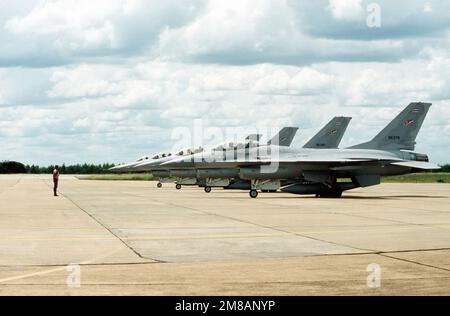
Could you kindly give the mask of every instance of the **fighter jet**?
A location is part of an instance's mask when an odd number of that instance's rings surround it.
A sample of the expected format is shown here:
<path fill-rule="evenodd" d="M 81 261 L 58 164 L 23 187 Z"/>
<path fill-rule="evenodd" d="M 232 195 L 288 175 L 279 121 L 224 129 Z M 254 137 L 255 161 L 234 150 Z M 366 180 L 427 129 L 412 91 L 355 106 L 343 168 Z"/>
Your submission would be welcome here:
<path fill-rule="evenodd" d="M 192 167 L 170 169 L 169 174 L 178 176 L 177 189 L 181 188 L 178 184 L 183 181 L 190 181 L 195 182 L 194 178 L 204 188 L 205 192 L 210 193 L 212 187 L 221 187 L 225 189 L 232 189 L 247 190 L 251 188 L 251 181 L 239 178 L 239 168 L 228 168 L 196 169 L 192 163 Z M 337 148 L 351 119 L 350 117 L 335 117 L 327 124 L 310 140 L 305 144 L 304 148 Z M 290 147 L 296 131 L 290 129 L 292 128 L 285 128 L 266 144 L 269 146 L 279 143 L 283 146 Z M 239 149 L 239 146 L 229 146 L 221 145 L 212 149 L 213 152 L 221 152 L 227 155 L 227 152 L 233 154 L 234 151 Z M 263 191 L 276 191 L 276 189 L 263 189 Z M 292 182 L 283 182 L 284 186 Z M 252 146 L 246 146 L 248 151 Z M 263 146 L 261 143 L 259 147 Z"/>
<path fill-rule="evenodd" d="M 249 179 L 241 178 L 239 168 L 202 168 L 200 169 L 196 169 L 197 177 L 206 181 L 204 189 L 207 193 L 211 192 L 211 187 L 222 187 L 225 189 L 232 189 L 247 190 L 251 189 L 251 182 Z M 338 148 L 338 147 L 352 117 L 334 117 L 314 136 L 302 147 L 305 148 Z M 278 188 L 272 187 L 261 187 L 262 192 L 276 192 Z M 288 181 L 281 181 L 280 184 L 285 185 L 292 183 L 289 179 Z M 275 141 L 269 141 L 268 146 L 273 145 Z"/>
<path fill-rule="evenodd" d="M 155 170 L 152 166 L 158 166 L 162 163 L 166 162 L 177 157 L 182 157 L 195 154 L 203 151 L 203 147 L 199 147 L 195 149 L 188 149 L 190 148 L 183 149 L 174 154 L 170 153 L 159 153 L 152 156 L 146 156 L 139 158 L 133 162 L 124 164 L 110 168 L 109 170 L 116 173 L 134 172 L 145 171 L 153 171 L 153 175 L 159 178 L 158 187 L 162 187 L 162 183 L 171 183 L 175 181 L 174 179 L 170 177 L 170 173 L 166 170 Z M 246 141 L 249 142 L 259 141 L 262 135 L 258 134 L 251 134 L 246 137 Z M 181 185 L 176 184 L 177 189 L 181 189 Z"/>
<path fill-rule="evenodd" d="M 159 166 L 163 163 L 167 162 L 175 158 L 191 155 L 197 153 L 201 152 L 204 150 L 201 146 L 196 149 L 183 149 L 178 152 L 174 155 L 166 156 L 155 160 L 147 161 L 142 161 L 138 164 L 133 165 L 130 169 L 137 172 L 140 171 L 157 171 Z M 245 139 L 246 143 L 252 142 L 258 142 L 262 135 L 260 134 L 249 134 Z M 163 177 L 170 177 L 169 173 L 164 173 Z M 156 178 L 160 176 L 154 175 Z M 169 181 L 173 183 L 173 180 Z"/>
<path fill-rule="evenodd" d="M 109 170 L 117 173 L 132 172 L 145 171 L 145 168 L 140 168 L 140 164 L 145 164 L 158 165 L 164 162 L 166 162 L 177 157 L 177 158 L 195 154 L 203 151 L 202 147 L 194 149 L 183 149 L 179 151 L 175 154 L 169 153 L 159 153 L 152 156 L 145 156 L 138 159 L 134 162 L 124 164 L 110 168 Z M 174 182 L 170 179 L 168 174 L 161 171 L 162 172 L 155 172 L 154 176 L 161 178 L 157 185 L 158 187 L 162 187 L 162 183 L 166 182 Z"/>
<path fill-rule="evenodd" d="M 149 166 L 154 166 L 156 167 L 160 165 L 165 162 L 169 161 L 175 157 L 184 157 L 203 152 L 204 149 L 201 146 L 195 149 L 183 149 L 176 153 L 175 155 L 163 157 L 159 159 L 139 164 L 132 167 L 132 171 L 152 171 L 153 176 L 159 178 L 159 182 L 157 183 L 157 187 L 161 188 L 163 183 L 172 183 L 176 181 L 174 179 L 167 170 L 158 170 Z M 179 189 L 181 188 L 181 183 L 179 186 L 177 183 L 176 188 Z M 190 182 L 185 184 L 191 184 Z"/>
<path fill-rule="evenodd" d="M 164 157 L 170 157 L 171 160 L 173 158 L 171 153 L 157 153 L 157 154 L 145 156 L 139 158 L 135 161 L 130 163 L 123 164 L 116 166 L 113 167 L 107 170 L 118 173 L 125 172 L 129 172 L 133 170 L 132 168 L 140 164 L 150 161 L 155 161 L 159 160 Z"/>
<path fill-rule="evenodd" d="M 247 181 L 243 181 L 238 179 L 223 179 L 227 174 L 232 175 L 236 175 L 236 171 L 228 172 L 220 172 L 219 178 L 214 178 L 215 174 L 205 173 L 206 178 L 196 178 L 197 170 L 190 168 L 186 168 L 182 170 L 168 170 L 161 169 L 160 165 L 173 159 L 183 157 L 202 152 L 204 148 L 200 147 L 196 149 L 184 149 L 174 154 L 170 153 L 159 153 L 152 156 L 145 156 L 138 159 L 134 162 L 121 165 L 108 169 L 114 172 L 128 172 L 151 171 L 155 177 L 159 177 L 158 187 L 162 187 L 162 183 L 171 183 L 176 182 L 176 188 L 180 189 L 182 185 L 199 185 L 205 188 L 205 192 L 211 192 L 211 186 L 217 186 L 229 189 L 247 189 L 251 184 Z M 337 148 L 351 119 L 348 117 L 335 117 L 310 140 L 305 144 L 304 148 Z M 245 142 L 236 144 L 229 142 L 224 143 L 214 147 L 213 150 L 221 150 L 225 151 L 236 148 L 251 147 L 259 146 L 261 134 L 250 134 L 245 138 Z M 277 144 L 280 146 L 290 146 L 298 130 L 298 127 L 285 127 L 266 144 Z M 200 175 L 204 174 L 201 170 Z M 209 184 L 206 180 L 209 179 Z"/>
<path fill-rule="evenodd" d="M 282 179 L 288 179 L 295 182 L 282 188 L 282 191 L 297 194 L 314 194 L 318 197 L 325 197 L 340 198 L 344 191 L 360 187 L 367 187 L 379 184 L 381 176 L 399 175 L 430 170 L 439 169 L 437 165 L 430 163 L 427 155 L 413 152 L 415 148 L 415 140 L 430 107 L 431 103 L 411 103 L 390 123 L 376 136 L 371 141 L 344 149 L 318 149 L 307 148 L 297 149 L 272 145 L 252 149 L 248 154 L 223 155 L 214 152 L 194 155 L 188 159 L 175 159 L 162 165 L 168 168 L 181 168 L 194 165 L 198 170 L 229 169 L 234 168 L 239 170 L 239 179 L 251 180 L 250 196 L 255 199 L 258 195 L 258 190 L 271 190 L 280 188 Z"/>
<path fill-rule="evenodd" d="M 176 189 L 181 189 L 181 185 L 199 185 L 207 188 L 204 178 L 198 179 L 196 170 L 190 167 L 186 167 L 182 169 L 174 169 L 170 170 L 161 166 L 165 163 L 175 158 L 173 157 L 165 159 L 146 162 L 134 166 L 133 169 L 137 171 L 150 171 L 155 177 L 159 178 L 158 187 L 162 187 L 162 183 L 176 182 Z M 231 142 L 225 142 L 213 147 L 213 152 L 214 150 L 225 152 L 231 148 L 236 149 L 254 148 L 260 146 L 259 141 L 262 135 L 258 134 L 251 134 L 245 138 L 244 142 L 237 143 Z M 267 143 L 270 144 L 275 143 L 279 146 L 290 146 L 298 129 L 297 127 L 285 127 Z M 220 185 L 223 186 L 229 185 L 229 181 L 226 185 Z M 210 191 L 210 189 L 206 189 L 205 191 Z"/>

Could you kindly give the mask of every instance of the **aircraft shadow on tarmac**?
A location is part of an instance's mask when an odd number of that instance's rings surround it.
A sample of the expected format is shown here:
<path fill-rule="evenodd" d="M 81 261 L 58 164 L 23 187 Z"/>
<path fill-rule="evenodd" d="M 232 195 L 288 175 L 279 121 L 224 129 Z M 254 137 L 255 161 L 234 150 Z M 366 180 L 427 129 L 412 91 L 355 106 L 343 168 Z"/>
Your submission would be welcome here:
<path fill-rule="evenodd" d="M 401 195 L 379 196 L 360 196 L 348 195 L 344 195 L 339 198 L 319 198 L 322 200 L 338 200 L 343 199 L 350 200 L 348 199 L 363 200 L 390 200 L 400 198 L 409 198 L 432 199 L 447 199 L 447 196 L 429 195 Z M 300 195 L 284 196 L 286 195 L 280 196 L 274 196 L 278 193 L 270 193 L 266 195 L 262 193 L 259 198 L 270 199 L 296 199 L 300 198 L 305 199 L 320 199 L 316 197 L 311 195 Z M 221 192 L 224 193 L 229 193 L 227 192 Z"/>
<path fill-rule="evenodd" d="M 392 196 L 379 196 L 375 197 L 361 196 L 342 196 L 343 199 L 387 199 L 406 198 L 412 198 L 431 199 L 444 199 L 448 197 L 444 196 L 440 196 L 420 195 L 394 195 Z"/>

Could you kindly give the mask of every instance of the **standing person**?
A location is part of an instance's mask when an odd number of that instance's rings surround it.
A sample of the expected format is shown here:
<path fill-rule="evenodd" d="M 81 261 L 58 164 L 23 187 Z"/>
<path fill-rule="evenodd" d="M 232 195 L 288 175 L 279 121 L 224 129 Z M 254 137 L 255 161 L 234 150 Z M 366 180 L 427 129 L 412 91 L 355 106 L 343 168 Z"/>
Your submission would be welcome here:
<path fill-rule="evenodd" d="M 58 196 L 57 193 L 58 184 L 60 172 L 59 174 L 59 167 L 60 166 L 56 165 L 53 171 L 53 180 L 54 186 L 53 188 L 54 196 Z"/>

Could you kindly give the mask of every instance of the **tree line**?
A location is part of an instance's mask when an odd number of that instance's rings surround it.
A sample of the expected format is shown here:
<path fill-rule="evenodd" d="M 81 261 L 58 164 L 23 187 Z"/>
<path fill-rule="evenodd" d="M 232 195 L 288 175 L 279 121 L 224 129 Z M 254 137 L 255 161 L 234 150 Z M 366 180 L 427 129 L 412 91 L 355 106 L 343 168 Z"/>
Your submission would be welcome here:
<path fill-rule="evenodd" d="M 2 161 L 4 162 L 0 162 L 0 174 L 22 173 L 27 173 L 27 171 L 24 165 L 21 163 L 13 161 Z"/>
<path fill-rule="evenodd" d="M 48 166 L 30 165 L 25 165 L 19 162 L 13 161 L 4 161 L 0 163 L 0 174 L 15 174 L 19 173 L 38 174 L 51 174 L 55 166 L 53 165 Z M 110 163 L 96 164 L 89 164 L 85 163 L 83 164 L 67 165 L 63 164 L 59 166 L 60 173 L 65 174 L 104 174 L 111 173 L 108 169 L 116 165 Z"/>
<path fill-rule="evenodd" d="M 441 169 L 436 171 L 437 172 L 441 172 L 450 173 L 450 164 L 446 164 L 446 165 L 441 166 Z"/>
<path fill-rule="evenodd" d="M 96 164 L 89 164 L 85 163 L 83 164 L 67 165 L 63 164 L 59 166 L 59 170 L 61 174 L 103 174 L 112 173 L 107 169 L 114 167 L 115 165 L 110 163 Z M 26 173 L 35 174 L 47 174 L 52 172 L 55 166 L 54 165 L 48 166 L 29 165 L 25 165 Z"/>

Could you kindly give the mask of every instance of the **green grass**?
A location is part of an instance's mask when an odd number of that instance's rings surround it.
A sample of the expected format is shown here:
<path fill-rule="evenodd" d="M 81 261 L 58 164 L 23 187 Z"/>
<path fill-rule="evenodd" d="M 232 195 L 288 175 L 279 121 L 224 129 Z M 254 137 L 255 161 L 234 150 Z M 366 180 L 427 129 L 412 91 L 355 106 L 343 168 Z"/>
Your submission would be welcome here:
<path fill-rule="evenodd" d="M 78 176 L 77 178 L 81 180 L 95 180 L 116 181 L 146 181 L 157 180 L 151 174 L 147 173 L 129 173 L 125 174 L 108 174 L 94 175 Z"/>
<path fill-rule="evenodd" d="M 450 183 L 450 173 L 419 173 L 415 174 L 411 174 L 399 176 L 385 177 L 381 178 L 383 183 Z"/>

